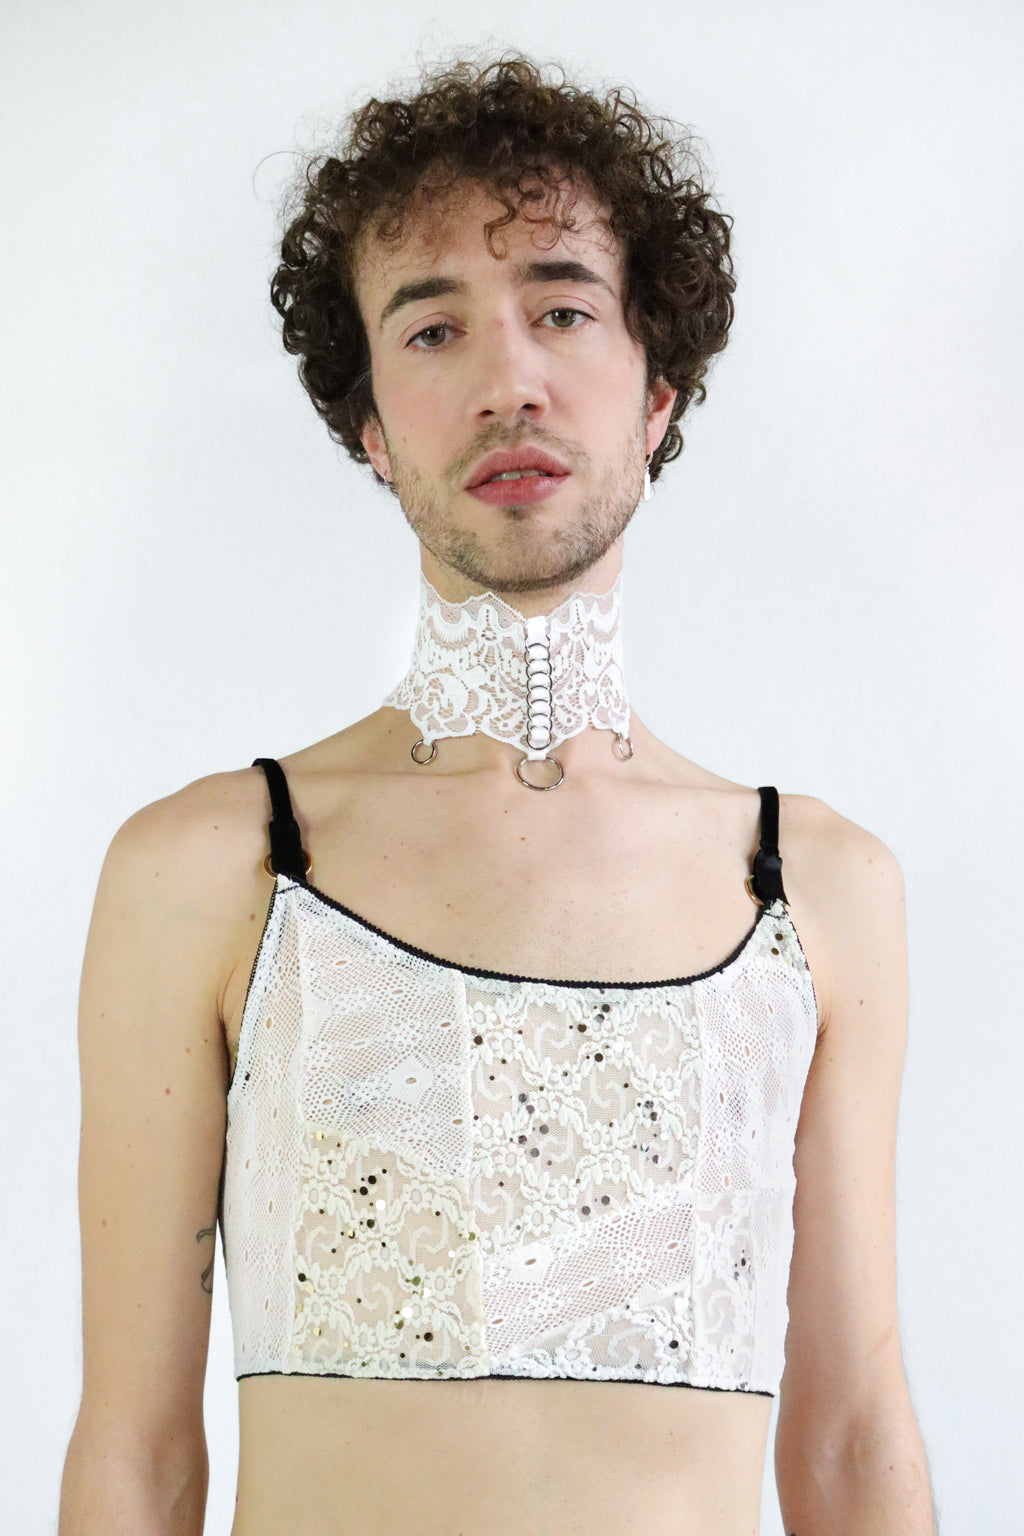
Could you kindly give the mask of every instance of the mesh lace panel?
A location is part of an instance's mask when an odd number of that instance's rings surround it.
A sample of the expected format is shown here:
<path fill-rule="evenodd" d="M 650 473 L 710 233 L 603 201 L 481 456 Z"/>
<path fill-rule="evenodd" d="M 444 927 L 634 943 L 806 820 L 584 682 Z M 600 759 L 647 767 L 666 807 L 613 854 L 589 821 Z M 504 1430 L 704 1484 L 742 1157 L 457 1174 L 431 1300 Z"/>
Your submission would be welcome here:
<path fill-rule="evenodd" d="M 280 1262 L 282 1232 L 292 1229 L 296 1196 L 296 1171 L 303 1133 L 298 1101 L 303 1004 L 299 962 L 299 911 L 276 887 L 250 986 L 249 1004 L 261 1003 L 246 1010 L 228 1102 L 228 1131 L 221 1225 L 231 1313 L 236 1339 L 236 1372 L 264 1370 L 286 1353 L 290 1341 L 292 1286 Z M 233 1118 L 231 1098 L 244 1103 L 250 1112 Z"/>
<path fill-rule="evenodd" d="M 782 1372 L 788 1271 L 792 1248 L 793 1148 L 800 1101 L 816 1038 L 816 1008 L 807 965 L 784 904 L 766 909 L 740 951 L 718 971 L 692 981 L 621 986 L 540 982 L 463 970 L 412 952 L 281 875 L 246 1005 L 230 1094 L 223 1220 L 237 1375 L 274 1371 L 403 1378 L 495 1375 L 659 1382 L 775 1392 Z"/>

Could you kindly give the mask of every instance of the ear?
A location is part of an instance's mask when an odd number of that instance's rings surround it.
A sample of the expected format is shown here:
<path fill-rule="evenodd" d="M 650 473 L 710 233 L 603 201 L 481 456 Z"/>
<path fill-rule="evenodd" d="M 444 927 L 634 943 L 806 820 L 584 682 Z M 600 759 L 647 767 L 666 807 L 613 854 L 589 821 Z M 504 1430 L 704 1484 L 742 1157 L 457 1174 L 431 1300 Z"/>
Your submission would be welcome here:
<path fill-rule="evenodd" d="M 652 454 L 659 446 L 668 427 L 670 415 L 679 391 L 669 387 L 665 380 L 661 379 L 650 389 L 648 397 L 648 415 L 646 433 L 646 446 L 648 454 Z"/>
<path fill-rule="evenodd" d="M 370 418 L 359 435 L 363 446 L 376 473 L 390 485 L 393 480 L 389 458 L 386 450 L 384 434 L 376 418 Z"/>

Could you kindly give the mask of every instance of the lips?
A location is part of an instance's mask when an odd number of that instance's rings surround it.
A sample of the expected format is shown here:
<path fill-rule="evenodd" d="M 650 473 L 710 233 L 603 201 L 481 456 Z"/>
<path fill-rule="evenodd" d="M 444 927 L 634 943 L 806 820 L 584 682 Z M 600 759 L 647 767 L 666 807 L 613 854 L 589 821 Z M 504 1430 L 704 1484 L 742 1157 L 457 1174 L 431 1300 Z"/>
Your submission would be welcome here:
<path fill-rule="evenodd" d="M 466 484 L 466 489 L 471 490 L 482 485 L 497 475 L 516 470 L 535 470 L 546 476 L 565 477 L 569 472 L 565 465 L 550 454 L 534 448 L 525 447 L 520 449 L 495 452 L 486 456 L 477 467 Z"/>

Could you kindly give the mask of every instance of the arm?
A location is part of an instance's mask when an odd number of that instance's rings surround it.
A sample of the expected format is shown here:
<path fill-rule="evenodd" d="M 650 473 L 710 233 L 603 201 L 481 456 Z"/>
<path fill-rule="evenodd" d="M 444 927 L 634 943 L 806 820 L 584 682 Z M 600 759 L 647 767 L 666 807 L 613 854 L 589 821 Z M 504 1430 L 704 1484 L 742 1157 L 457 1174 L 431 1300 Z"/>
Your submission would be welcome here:
<path fill-rule="evenodd" d="M 202 1536 L 208 1472 L 202 1405 L 209 1328 L 216 1219 L 225 1134 L 227 1063 L 218 1003 L 225 980 L 224 912 L 231 909 L 221 838 L 215 838 L 217 780 L 205 780 L 132 816 L 113 839 L 100 878 L 82 972 L 79 1032 L 82 1098 L 79 1180 L 82 1260 L 83 1382 L 81 1405 L 67 1453 L 61 1489 L 59 1536 Z"/>
<path fill-rule="evenodd" d="M 894 1168 L 897 1112 L 907 1033 L 907 974 L 903 880 L 897 862 L 884 843 L 821 804 L 810 800 L 799 854 L 786 867 L 808 871 L 796 894 L 818 959 L 810 959 L 818 991 L 822 1030 L 806 1086 L 796 1142 L 795 1242 L 789 1292 L 790 1320 L 776 1440 L 777 1485 L 787 1536 L 932 1536 L 934 1528 L 928 1469 L 905 1378 L 898 1328 L 896 1293 Z"/>

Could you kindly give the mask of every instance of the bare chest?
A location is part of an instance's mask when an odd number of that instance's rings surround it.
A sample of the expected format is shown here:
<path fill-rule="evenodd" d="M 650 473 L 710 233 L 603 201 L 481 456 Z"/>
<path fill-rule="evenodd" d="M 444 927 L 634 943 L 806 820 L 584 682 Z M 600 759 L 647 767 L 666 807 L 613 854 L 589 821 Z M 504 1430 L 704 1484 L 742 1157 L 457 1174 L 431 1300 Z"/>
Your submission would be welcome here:
<path fill-rule="evenodd" d="M 759 912 L 743 887 L 757 843 L 758 797 L 746 791 L 695 798 L 660 787 L 625 796 L 567 795 L 555 806 L 552 797 L 523 794 L 492 800 L 448 785 L 425 796 L 386 781 L 378 786 L 359 784 L 319 814 L 301 816 L 304 845 L 314 861 L 308 879 L 315 889 L 390 936 L 444 961 L 518 976 L 577 981 L 658 981 L 699 975 L 724 961 L 748 933 Z M 260 938 L 253 924 L 239 936 L 237 959 L 225 1000 L 225 1027 L 230 1048 L 237 1044 L 245 988 Z"/>

